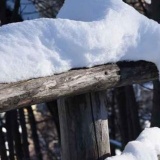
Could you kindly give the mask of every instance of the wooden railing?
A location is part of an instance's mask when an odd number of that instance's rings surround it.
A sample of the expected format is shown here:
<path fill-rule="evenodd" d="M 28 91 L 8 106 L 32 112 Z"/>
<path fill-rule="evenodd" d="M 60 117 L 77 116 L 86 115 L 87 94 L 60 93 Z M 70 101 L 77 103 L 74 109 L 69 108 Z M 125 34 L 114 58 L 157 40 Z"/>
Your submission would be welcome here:
<path fill-rule="evenodd" d="M 62 160 L 103 160 L 110 155 L 110 150 L 108 124 L 107 110 L 105 106 L 105 90 L 108 88 L 123 86 L 136 83 L 140 83 L 153 80 L 158 78 L 158 72 L 156 66 L 152 63 L 141 61 L 138 62 L 123 62 L 115 64 L 108 64 L 94 67 L 90 68 L 84 68 L 71 70 L 67 72 L 47 77 L 40 78 L 23 81 L 14 83 L 6 84 L 0 84 L 0 112 L 2 112 L 18 108 L 52 100 L 57 100 L 58 104 L 59 116 L 60 122 L 61 138 Z"/>
<path fill-rule="evenodd" d="M 68 96 L 72 96 L 84 93 L 102 90 L 106 90 L 108 88 L 123 86 L 136 83 L 140 83 L 157 79 L 158 77 L 158 72 L 156 66 L 152 63 L 141 61 L 138 62 L 123 62 L 115 64 L 109 64 L 98 66 L 91 68 L 76 69 L 60 74 L 47 77 L 40 78 L 23 81 L 14 83 L 6 84 L 0 84 L 0 112 L 1 112 L 21 107 L 57 99 L 61 97 Z"/>

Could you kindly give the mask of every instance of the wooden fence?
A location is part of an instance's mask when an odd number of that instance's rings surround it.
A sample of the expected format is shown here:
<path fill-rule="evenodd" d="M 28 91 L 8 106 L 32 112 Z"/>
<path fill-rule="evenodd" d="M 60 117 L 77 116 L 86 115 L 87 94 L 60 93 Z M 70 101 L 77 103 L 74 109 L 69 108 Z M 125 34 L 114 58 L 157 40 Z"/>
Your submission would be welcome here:
<path fill-rule="evenodd" d="M 14 83 L 6 84 L 0 84 L 0 112 L 2 112 L 30 105 L 57 99 L 60 119 L 61 138 L 62 156 L 62 160 L 104 160 L 110 153 L 108 122 L 107 111 L 105 105 L 105 93 L 104 91 L 108 88 L 123 86 L 131 84 L 144 82 L 156 79 L 158 78 L 158 72 L 156 66 L 152 63 L 141 61 L 138 62 L 122 62 L 115 64 L 109 64 L 88 68 L 75 69 L 64 73 L 55 75 L 48 77 L 33 79 Z"/>

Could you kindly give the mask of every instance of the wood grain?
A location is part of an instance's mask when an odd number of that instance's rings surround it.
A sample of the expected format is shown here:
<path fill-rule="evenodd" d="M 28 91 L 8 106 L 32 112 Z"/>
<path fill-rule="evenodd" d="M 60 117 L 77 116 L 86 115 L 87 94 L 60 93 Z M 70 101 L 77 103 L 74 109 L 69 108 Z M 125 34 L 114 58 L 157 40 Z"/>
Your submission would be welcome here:
<path fill-rule="evenodd" d="M 76 69 L 60 74 L 47 77 L 40 78 L 23 81 L 14 83 L 6 84 L 0 84 L 0 112 L 6 111 L 17 108 L 30 105 L 48 101 L 60 98 L 60 97 L 77 95 L 79 94 L 101 90 L 105 90 L 108 88 L 128 85 L 131 84 L 144 82 L 156 79 L 158 78 L 158 72 L 156 66 L 152 63 L 141 61 L 138 62 L 123 62 L 115 64 L 109 64 L 88 68 Z"/>
<path fill-rule="evenodd" d="M 71 97 L 67 98 L 61 98 L 58 100 L 59 116 L 60 120 L 61 140 L 61 150 L 62 160 L 103 160 L 109 156 L 110 154 L 109 132 L 108 129 L 108 120 L 107 109 L 105 103 L 105 93 L 101 92 L 96 92 L 94 93 L 89 93 Z"/>

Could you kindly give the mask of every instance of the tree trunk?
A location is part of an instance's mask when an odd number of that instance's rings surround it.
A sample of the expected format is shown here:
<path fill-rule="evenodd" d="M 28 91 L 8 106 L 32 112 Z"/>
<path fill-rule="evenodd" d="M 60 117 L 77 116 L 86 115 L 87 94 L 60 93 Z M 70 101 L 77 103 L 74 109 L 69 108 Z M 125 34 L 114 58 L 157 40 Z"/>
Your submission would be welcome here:
<path fill-rule="evenodd" d="M 152 0 L 152 1 L 151 5 L 147 5 L 149 18 L 150 18 L 158 22 L 159 24 L 160 22 L 160 0 Z"/>
<path fill-rule="evenodd" d="M 13 123 L 12 118 L 13 116 L 12 111 L 8 111 L 6 114 L 6 128 L 7 132 L 6 136 L 7 134 L 7 139 L 9 151 L 9 158 L 10 160 L 14 160 L 14 149 L 13 136 L 12 131 L 13 131 L 12 127 L 13 129 Z"/>
<path fill-rule="evenodd" d="M 20 109 L 19 110 L 20 123 L 22 130 L 22 148 L 24 156 L 24 159 L 26 160 L 30 160 L 29 149 L 28 134 L 27 135 L 26 121 L 25 120 L 24 109 L 22 108 Z"/>
<path fill-rule="evenodd" d="M 0 0 L 0 26 L 6 23 L 6 0 Z"/>
<path fill-rule="evenodd" d="M 20 21 L 19 16 L 20 2 L 20 0 L 15 0 L 14 7 L 11 19 L 11 22 L 19 22 Z"/>
<path fill-rule="evenodd" d="M 21 137 L 19 130 L 18 116 L 17 111 L 18 110 L 14 110 L 10 113 L 12 113 L 12 120 L 11 118 L 12 124 L 12 133 L 14 141 L 14 146 L 16 157 L 17 160 L 22 160 L 23 154 L 22 148 Z"/>
<path fill-rule="evenodd" d="M 0 159 L 3 160 L 7 160 L 6 148 L 5 143 L 5 137 L 3 132 L 2 131 L 2 124 L 0 124 Z M 1 120 L 0 123 L 2 123 Z"/>
<path fill-rule="evenodd" d="M 60 144 L 60 130 L 59 119 L 58 110 L 57 101 L 55 100 L 56 101 L 51 101 L 46 103 L 47 106 L 49 111 L 50 111 L 51 114 L 56 127 L 57 132 L 59 141 Z"/>
<path fill-rule="evenodd" d="M 138 104 L 136 101 L 135 95 L 134 91 L 133 86 L 129 85 L 130 86 L 125 86 L 126 103 L 126 106 L 128 111 L 128 115 L 127 115 L 130 120 L 128 124 L 129 128 L 129 133 L 131 141 L 132 140 L 137 138 L 141 131 L 141 128 L 139 119 Z"/>
<path fill-rule="evenodd" d="M 121 136 L 122 140 L 122 143 L 123 147 L 127 144 L 130 139 L 129 136 L 129 132 L 127 116 L 126 100 L 125 93 L 125 89 L 124 87 L 120 87 L 115 89 L 117 101 L 118 111 L 119 115 L 120 131 Z"/>
<path fill-rule="evenodd" d="M 105 103 L 104 93 L 100 92 L 96 93 L 90 93 L 72 97 L 68 98 L 62 98 L 58 100 L 58 105 L 60 121 L 61 136 L 62 156 L 62 160 L 104 160 L 110 153 L 109 137 L 108 124 L 108 118 Z"/>
<path fill-rule="evenodd" d="M 160 96 L 159 98 L 160 94 L 160 83 L 157 79 L 157 81 L 153 81 L 154 88 L 153 93 L 153 105 L 152 110 L 151 125 L 152 127 L 156 127 L 154 126 L 160 127 Z"/>
<path fill-rule="evenodd" d="M 42 160 L 43 159 L 42 156 L 41 150 L 40 146 L 39 141 L 37 130 L 36 122 L 33 112 L 31 105 L 30 107 L 27 107 L 29 120 L 30 126 L 31 126 L 32 136 L 34 144 L 36 155 L 38 159 L 38 160 Z"/>
<path fill-rule="evenodd" d="M 139 135 L 141 131 L 139 119 L 138 114 L 138 105 L 136 101 L 135 94 L 133 88 L 133 86 L 124 86 L 126 87 L 121 87 L 116 89 L 116 95 L 118 104 L 120 119 L 120 124 L 122 139 L 123 146 L 125 146 L 129 141 L 133 140 Z"/>

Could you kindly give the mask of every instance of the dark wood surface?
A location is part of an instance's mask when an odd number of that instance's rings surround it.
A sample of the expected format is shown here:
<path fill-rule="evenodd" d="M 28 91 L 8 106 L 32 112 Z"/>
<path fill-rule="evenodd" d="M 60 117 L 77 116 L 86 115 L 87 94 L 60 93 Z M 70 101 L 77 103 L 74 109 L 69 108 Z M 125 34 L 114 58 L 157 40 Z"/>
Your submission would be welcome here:
<path fill-rule="evenodd" d="M 80 95 L 67 98 L 60 98 L 58 101 L 59 116 L 60 120 L 61 140 L 61 150 L 62 160 L 103 160 L 109 156 L 110 154 L 109 132 L 108 129 L 108 120 L 107 109 L 105 101 L 106 96 L 104 92 L 97 92 L 95 93 L 88 93 Z"/>

